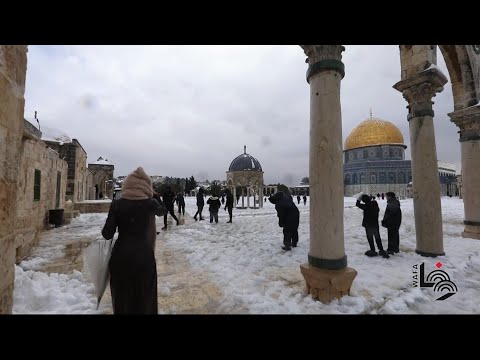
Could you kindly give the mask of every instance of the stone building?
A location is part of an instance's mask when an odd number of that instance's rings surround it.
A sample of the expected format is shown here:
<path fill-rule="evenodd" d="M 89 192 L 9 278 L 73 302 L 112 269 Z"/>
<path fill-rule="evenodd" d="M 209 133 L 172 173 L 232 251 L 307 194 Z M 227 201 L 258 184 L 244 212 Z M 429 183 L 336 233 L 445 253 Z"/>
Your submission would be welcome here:
<path fill-rule="evenodd" d="M 381 119 L 370 117 L 355 127 L 347 138 L 344 145 L 344 196 L 351 196 L 360 192 L 374 195 L 391 191 L 400 197 L 406 197 L 412 193 L 409 185 L 412 181 L 411 160 L 405 160 L 405 152 L 406 146 L 401 132 L 393 123 Z M 455 195 L 456 191 L 455 185 L 456 179 L 455 165 L 438 160 L 438 171 L 441 195 L 446 196 L 450 194 Z"/>
<path fill-rule="evenodd" d="M 113 199 L 113 191 L 115 187 L 114 174 L 114 165 L 109 162 L 108 159 L 104 159 L 100 156 L 95 163 L 88 164 L 88 169 L 92 172 L 93 176 L 93 180 L 92 184 L 95 192 L 95 196 L 94 199 L 104 198 Z"/>
<path fill-rule="evenodd" d="M 41 132 L 26 120 L 24 120 L 24 132 L 21 150 L 19 157 L 19 169 L 17 181 L 17 207 L 15 225 L 15 237 L 14 242 L 16 263 L 20 261 L 29 254 L 31 248 L 37 244 L 39 232 L 43 230 L 48 226 L 49 218 L 49 210 L 65 208 L 65 194 L 68 166 L 66 161 L 62 160 L 59 154 L 54 150 L 47 146 L 45 142 L 41 141 Z"/>
<path fill-rule="evenodd" d="M 24 108 L 25 102 L 24 97 L 27 60 L 27 45 L 0 45 L 0 171 L 0 291 L 0 314 L 11 314 L 13 302 L 13 293 L 15 270 L 15 239 L 17 212 L 17 201 L 20 155 L 23 147 L 24 121 Z"/>
<path fill-rule="evenodd" d="M 66 200 L 70 200 L 75 203 L 89 199 L 89 194 L 90 190 L 87 186 L 88 174 L 86 163 L 87 163 L 87 153 L 77 139 L 70 140 L 68 137 L 62 137 L 61 139 L 56 136 L 49 135 L 41 137 L 47 145 L 58 152 L 62 158 L 66 160 L 68 164 L 68 173 L 66 193 Z"/>
<path fill-rule="evenodd" d="M 246 146 L 244 146 L 244 153 L 239 155 L 232 161 L 226 174 L 227 174 L 226 182 L 227 186 L 232 192 L 234 199 L 236 199 L 237 193 L 237 187 L 241 187 L 241 194 L 242 208 L 245 208 L 244 196 L 247 196 L 247 208 L 250 208 L 250 196 L 253 196 L 253 208 L 256 208 L 256 203 L 258 202 L 259 207 L 263 208 L 263 196 L 264 188 L 263 171 L 261 165 L 258 160 L 249 154 L 246 153 Z M 237 207 L 236 201 L 234 201 L 234 206 Z"/>

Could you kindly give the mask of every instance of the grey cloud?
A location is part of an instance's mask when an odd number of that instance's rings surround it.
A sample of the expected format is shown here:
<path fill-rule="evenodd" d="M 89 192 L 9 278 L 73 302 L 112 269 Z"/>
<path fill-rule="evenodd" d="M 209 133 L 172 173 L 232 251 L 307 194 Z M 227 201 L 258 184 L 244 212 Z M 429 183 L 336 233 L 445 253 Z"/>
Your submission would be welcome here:
<path fill-rule="evenodd" d="M 264 170 L 266 183 L 288 182 L 292 185 L 308 174 L 309 120 L 309 86 L 305 79 L 306 66 L 303 51 L 297 46 L 29 46 L 26 94 L 26 118 L 33 118 L 33 111 L 38 110 L 40 120 L 50 127 L 55 127 L 78 139 L 87 152 L 89 162 L 103 155 L 115 162 L 115 175 L 126 175 L 141 163 L 149 171 L 158 175 L 186 177 L 195 174 L 213 179 L 224 179 L 231 160 L 243 152 L 243 145 L 247 145 L 247 151 L 259 160 Z M 409 147 L 406 101 L 392 86 L 401 78 L 398 46 L 347 46 L 342 58 L 346 68 L 341 95 L 344 139 L 359 122 L 367 118 L 371 106 L 375 116 L 391 121 L 400 128 Z M 453 109 L 451 87 L 448 83 L 444 91 L 435 98 L 435 127 L 438 157 L 444 161 L 460 162 L 457 128 L 445 115 Z M 439 68 L 448 73 L 439 52 Z"/>

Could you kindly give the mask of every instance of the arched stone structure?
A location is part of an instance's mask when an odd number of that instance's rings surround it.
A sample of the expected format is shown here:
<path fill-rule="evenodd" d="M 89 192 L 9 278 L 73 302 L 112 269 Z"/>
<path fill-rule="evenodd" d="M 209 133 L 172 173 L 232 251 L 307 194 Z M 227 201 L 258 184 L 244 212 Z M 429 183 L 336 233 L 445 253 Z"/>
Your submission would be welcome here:
<path fill-rule="evenodd" d="M 447 80 L 437 67 L 436 45 L 400 45 L 401 67 L 401 81 L 393 87 L 402 92 L 409 105 L 408 118 L 411 138 L 413 190 L 417 244 L 417 252 L 426 255 L 443 255 L 443 242 L 441 208 L 438 187 L 432 182 L 438 171 L 437 169 L 432 100 L 437 92 L 441 92 Z M 480 239 L 480 157 L 480 45 L 441 45 L 440 49 L 444 57 L 451 80 L 454 103 L 454 111 L 448 115 L 460 130 L 461 153 L 464 199 L 465 223 L 464 237 Z"/>
<path fill-rule="evenodd" d="M 341 164 L 341 124 L 340 83 L 346 71 L 341 60 L 342 45 L 300 45 L 308 57 L 307 81 L 310 85 L 310 240 L 309 263 L 300 267 L 312 296 L 325 302 L 348 293 L 356 273 L 353 269 L 348 270 L 344 249 L 343 228 L 343 195 L 333 184 L 340 184 L 343 180 L 343 171 L 337 167 Z M 444 255 L 440 192 L 433 120 L 432 98 L 441 91 L 448 80 L 437 67 L 436 45 L 400 45 L 401 70 L 401 81 L 394 85 L 395 89 L 402 92 L 409 105 L 408 118 L 410 131 L 412 158 L 412 174 L 406 174 L 408 182 L 413 182 L 413 192 L 417 247 L 416 252 L 426 256 Z M 442 45 L 441 49 L 451 78 L 454 101 L 454 112 L 450 113 L 451 120 L 459 127 L 462 157 L 462 190 L 465 194 L 465 229 L 462 236 L 480 239 L 480 158 L 480 45 Z M 353 185 L 361 183 L 362 178 L 355 174 L 347 179 Z M 321 172 L 321 166 L 330 168 L 330 172 Z M 330 193 L 329 197 L 320 199 L 321 193 Z M 329 223 L 324 223 L 321 219 L 328 219 Z M 333 285 L 342 283 L 342 288 Z M 378 181 L 383 182 L 381 173 Z"/>
<path fill-rule="evenodd" d="M 264 186 L 263 175 L 263 171 L 261 166 L 257 159 L 246 153 L 246 146 L 244 146 L 244 153 L 236 157 L 231 163 L 227 172 L 226 171 L 227 177 L 226 182 L 234 197 L 234 206 L 237 207 L 237 187 L 242 187 L 241 201 L 243 209 L 245 206 L 244 196 L 247 195 L 247 208 L 250 208 L 250 196 L 253 195 L 253 208 L 256 208 L 256 202 L 258 198 L 259 209 L 263 207 L 263 192 Z"/>

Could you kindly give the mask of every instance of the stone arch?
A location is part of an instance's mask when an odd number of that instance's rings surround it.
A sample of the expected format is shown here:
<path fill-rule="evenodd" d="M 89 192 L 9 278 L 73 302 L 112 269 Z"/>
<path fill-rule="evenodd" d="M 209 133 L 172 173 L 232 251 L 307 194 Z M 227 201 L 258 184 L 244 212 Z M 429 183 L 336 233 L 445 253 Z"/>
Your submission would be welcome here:
<path fill-rule="evenodd" d="M 446 64 L 450 78 L 454 100 L 454 110 L 457 110 L 476 105 L 480 99 L 480 66 L 477 59 L 480 55 L 480 46 L 476 45 L 438 45 L 442 54 Z M 401 73 L 401 79 L 406 80 L 411 78 L 430 67 L 437 64 L 437 54 L 435 45 L 400 45 Z"/>
<path fill-rule="evenodd" d="M 454 109 L 457 110 L 476 105 L 480 97 L 479 81 L 480 73 L 480 68 L 475 69 L 476 63 L 471 60 L 475 53 L 474 47 L 479 45 L 439 45 L 440 50 L 444 58 L 450 77 L 454 102 Z"/>

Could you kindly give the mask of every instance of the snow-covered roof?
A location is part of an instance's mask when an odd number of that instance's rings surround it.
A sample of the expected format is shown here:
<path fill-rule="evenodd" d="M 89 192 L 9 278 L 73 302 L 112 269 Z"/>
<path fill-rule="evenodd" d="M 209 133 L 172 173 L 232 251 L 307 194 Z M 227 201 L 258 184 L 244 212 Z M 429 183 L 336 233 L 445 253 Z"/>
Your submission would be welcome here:
<path fill-rule="evenodd" d="M 109 159 L 104 159 L 101 157 L 99 157 L 96 162 L 92 163 L 94 164 L 105 165 L 113 165 L 107 160 Z"/>
<path fill-rule="evenodd" d="M 61 146 L 64 143 L 72 143 L 71 139 L 67 134 L 60 130 L 46 126 L 41 125 L 41 129 L 42 135 L 41 139 L 45 141 L 48 141 L 59 142 Z"/>

